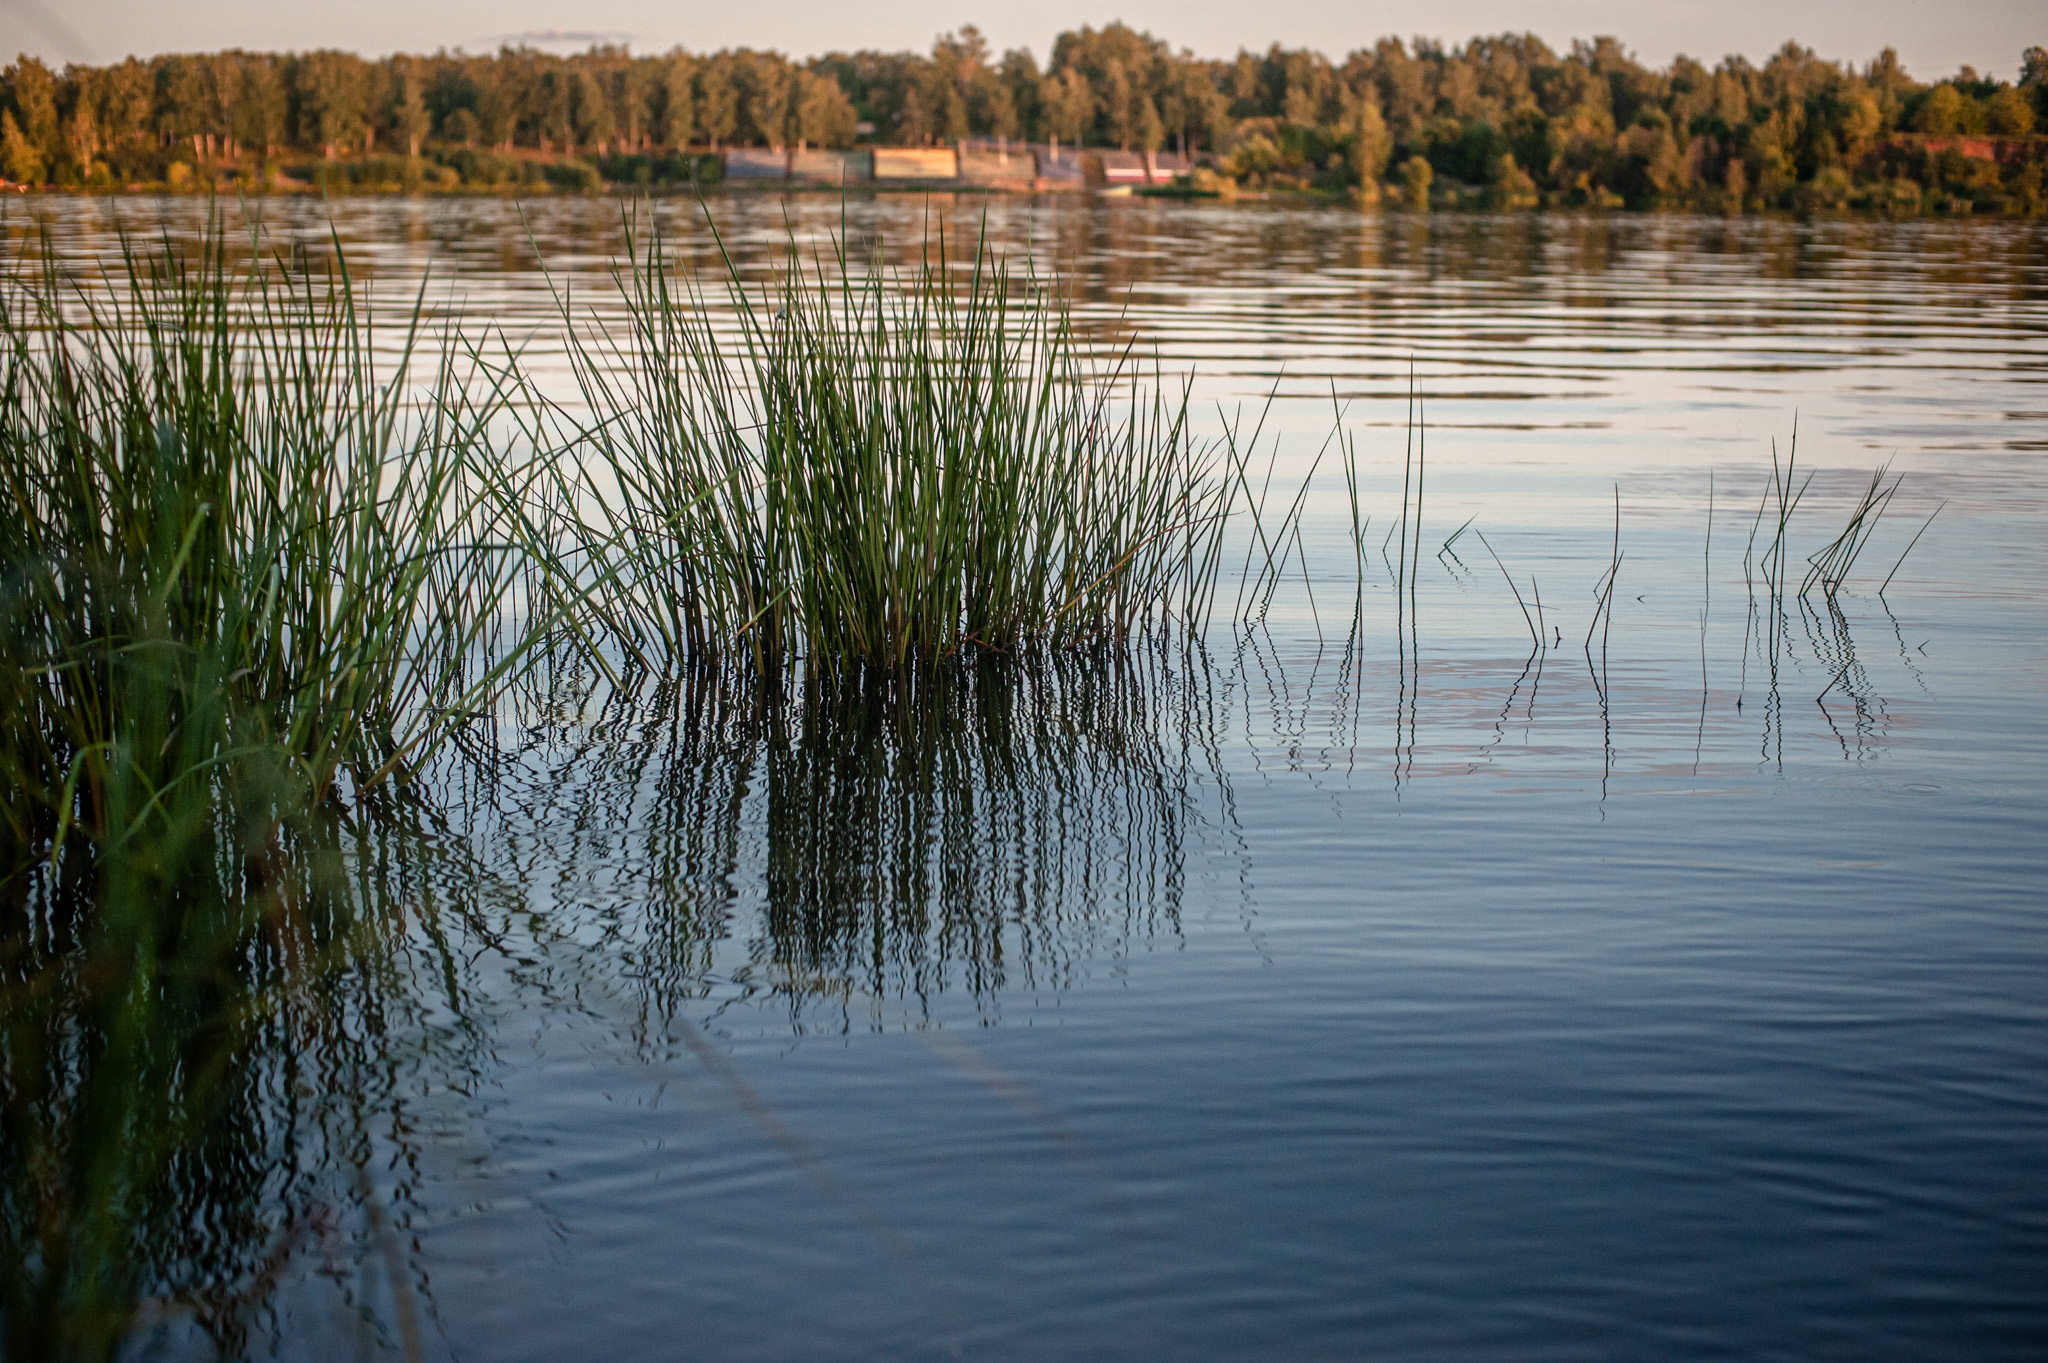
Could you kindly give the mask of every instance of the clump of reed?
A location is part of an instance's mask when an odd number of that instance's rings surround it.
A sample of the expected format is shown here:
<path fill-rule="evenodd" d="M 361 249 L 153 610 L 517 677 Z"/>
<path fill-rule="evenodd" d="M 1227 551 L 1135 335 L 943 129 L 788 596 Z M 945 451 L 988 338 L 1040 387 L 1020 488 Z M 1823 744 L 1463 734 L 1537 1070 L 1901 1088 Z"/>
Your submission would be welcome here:
<path fill-rule="evenodd" d="M 178 1259 L 211 1163 L 259 1170 L 295 1161 L 294 1136 L 262 1130 L 242 1101 L 316 1046 L 318 1036 L 352 1032 L 337 1015 L 387 1017 L 390 1005 L 328 988 L 339 975 L 362 985 L 396 917 L 373 924 L 360 910 L 392 777 L 419 761 L 533 657 L 551 619 L 526 608 L 525 491 L 487 439 L 512 379 L 450 333 L 429 345 L 419 299 L 387 337 L 342 265 L 267 256 L 259 236 L 244 254 L 216 230 L 190 255 L 123 244 L 111 294 L 71 286 L 49 250 L 9 262 L 0 323 L 0 990 L 0 1311 L 9 1357 L 113 1357 L 134 1332 L 145 1297 L 202 1298 L 223 1280 L 262 1297 L 273 1206 L 246 1211 L 247 1238 L 217 1271 Z M 247 1312 L 227 1302 L 216 1313 L 231 1335 Z"/>
<path fill-rule="evenodd" d="M 14 263 L 0 329 L 0 611 L 0 817 L 8 877 L 79 830 L 103 848 L 183 806 L 207 803 L 237 767 L 258 763 L 309 799 L 337 785 L 374 786 L 440 736 L 530 650 L 532 639 L 500 634 L 521 585 L 514 491 L 486 452 L 485 432 L 507 393 L 504 376 L 451 336 L 426 353 L 417 301 L 380 364 L 376 330 L 345 270 L 264 257 L 261 240 L 239 265 L 217 231 L 190 258 L 123 245 L 113 300 L 71 288 L 53 264 Z"/>
<path fill-rule="evenodd" d="M 978 240 L 968 261 L 949 260 L 944 237 L 910 269 L 893 270 L 880 251 L 856 262 L 841 238 L 806 258 L 793 240 L 775 281 L 751 289 L 726 255 L 722 312 L 699 282 L 674 270 L 658 230 L 632 241 L 619 275 L 628 326 L 616 337 L 563 309 L 588 420 L 563 420 L 584 453 L 569 515 L 580 587 L 593 615 L 642 660 L 741 663 L 763 676 L 778 675 L 797 657 L 809 668 L 897 670 L 975 650 L 1006 655 L 1099 642 L 1112 644 L 1205 619 L 1218 566 L 1228 485 L 1187 425 L 1186 393 L 1142 372 L 1129 351 L 1094 361 L 1056 292 L 1028 271 L 1014 271 Z"/>
<path fill-rule="evenodd" d="M 1903 480 L 1903 474 L 1886 484 L 1887 466 L 1879 466 L 1858 498 L 1843 529 L 1836 538 L 1808 557 L 1809 568 L 1800 585 L 1800 596 L 1806 597 L 1817 584 L 1831 601 L 1845 583 Z"/>
<path fill-rule="evenodd" d="M 1886 481 L 1889 464 L 1876 469 L 1853 505 L 1842 532 L 1808 559 L 1809 570 L 1801 584 L 1800 595 L 1806 597 L 1817 584 L 1827 599 L 1832 602 L 1873 537 L 1877 527 L 1903 483 L 1903 474 Z M 1945 503 L 1936 506 L 1913 536 L 1879 586 L 1878 593 L 1881 597 Z"/>

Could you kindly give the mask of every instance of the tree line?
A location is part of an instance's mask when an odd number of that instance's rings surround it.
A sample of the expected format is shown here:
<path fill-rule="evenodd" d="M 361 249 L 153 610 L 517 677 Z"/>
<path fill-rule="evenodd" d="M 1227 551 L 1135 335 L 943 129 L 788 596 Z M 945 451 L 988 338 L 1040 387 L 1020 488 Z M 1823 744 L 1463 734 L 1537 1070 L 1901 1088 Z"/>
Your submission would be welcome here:
<path fill-rule="evenodd" d="M 177 183 L 211 167 L 388 156 L 427 160 L 441 180 L 505 179 L 520 160 L 580 160 L 568 183 L 648 175 L 666 153 L 738 146 L 924 145 L 980 137 L 1138 150 L 1184 150 L 1243 188 L 1482 195 L 1495 202 L 1722 203 L 1750 206 L 1941 204 L 2038 212 L 2048 114 L 2048 49 L 2028 47 L 2015 83 L 1964 70 L 1942 81 L 1914 80 L 1889 48 L 1860 69 L 1789 43 L 1760 65 L 1734 55 L 1711 67 L 1686 56 L 1655 70 L 1610 38 L 1575 43 L 1562 54 L 1528 33 L 1475 38 L 1460 46 L 1387 37 L 1338 59 L 1281 46 L 1212 61 L 1120 24 L 1061 33 L 1044 65 L 1022 47 L 997 55 L 974 27 L 941 36 L 927 53 L 856 51 L 800 61 L 752 49 L 639 56 L 607 45 L 565 57 L 524 48 L 369 59 L 338 51 L 172 55 L 57 71 L 26 55 L 0 73 L 0 175 L 21 184 Z"/>

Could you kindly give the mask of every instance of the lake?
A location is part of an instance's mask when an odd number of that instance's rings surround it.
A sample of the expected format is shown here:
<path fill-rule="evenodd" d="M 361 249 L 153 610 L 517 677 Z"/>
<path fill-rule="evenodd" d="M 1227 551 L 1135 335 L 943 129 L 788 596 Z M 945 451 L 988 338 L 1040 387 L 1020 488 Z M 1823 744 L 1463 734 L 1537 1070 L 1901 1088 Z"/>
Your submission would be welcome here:
<path fill-rule="evenodd" d="M 432 769 L 434 821 L 355 848 L 361 879 L 391 886 L 385 961 L 326 986 L 318 1025 L 280 1026 L 236 1092 L 246 1142 L 181 1170 L 173 1236 L 133 1356 L 549 1358 L 2038 1358 L 2048 1337 L 2048 229 L 2038 223 L 1395 213 L 1269 203 L 728 196 L 709 211 L 750 278 L 786 241 L 993 243 L 1061 279 L 1091 346 L 1186 381 L 1205 436 L 1233 425 L 1281 504 L 1308 488 L 1281 584 L 1255 624 L 1216 623 L 1202 649 L 961 676 L 905 709 L 822 686 L 772 705 L 685 678 L 554 677 L 523 687 Z M 384 305 L 500 329 L 553 397 L 574 403 L 554 300 L 605 323 L 619 316 L 607 267 L 625 241 L 617 201 L 383 200 L 260 203 L 276 240 L 338 241 Z M 106 258 L 116 226 L 194 238 L 203 204 L 46 198 L 8 208 L 10 242 L 40 213 L 67 265 Z M 1898 488 L 1840 590 L 1800 587 L 1881 467 Z M 696 204 L 662 201 L 664 230 L 717 297 L 716 248 Z M 1802 486 L 1774 592 L 1759 568 L 1775 532 L 1774 456 Z M 1342 423 L 1360 461 L 1361 556 L 1331 431 Z"/>

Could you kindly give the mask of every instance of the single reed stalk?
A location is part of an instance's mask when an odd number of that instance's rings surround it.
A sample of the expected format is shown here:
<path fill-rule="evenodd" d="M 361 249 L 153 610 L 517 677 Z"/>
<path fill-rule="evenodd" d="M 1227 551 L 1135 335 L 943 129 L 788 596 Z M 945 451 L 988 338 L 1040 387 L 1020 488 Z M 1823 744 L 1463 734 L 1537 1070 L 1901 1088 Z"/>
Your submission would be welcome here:
<path fill-rule="evenodd" d="M 1610 563 L 1596 587 L 1596 607 L 1588 629 L 1583 648 L 1603 705 L 1607 695 L 1606 681 L 1608 646 L 1613 597 L 1623 556 L 1619 548 L 1619 531 L 1620 515 L 1618 487 L 1616 483 L 1614 491 L 1614 533 Z M 1602 637 L 1602 657 L 1596 670 L 1590 652 L 1591 639 L 1597 630 Z"/>
<path fill-rule="evenodd" d="M 1928 517 L 1901 554 L 1891 571 L 1880 586 L 1878 594 L 1881 598 L 1893 578 L 1921 537 L 1931 525 L 1935 517 L 1946 504 L 1945 499 Z"/>
<path fill-rule="evenodd" d="M 1406 432 L 1404 446 L 1404 469 L 1401 508 L 1398 526 L 1399 545 L 1395 588 L 1397 611 L 1402 611 L 1408 579 L 1409 511 L 1414 458 L 1416 402 L 1413 362 L 1411 358 L 1411 368 Z"/>
<path fill-rule="evenodd" d="M 1370 518 L 1361 514 L 1362 496 L 1360 471 L 1358 465 L 1355 438 L 1347 433 L 1341 436 L 1342 452 L 1358 596 L 1362 602 L 1365 556 L 1365 537 Z M 1341 428 L 1344 410 L 1341 406 L 1337 410 L 1337 420 Z M 1333 384 L 1333 406 L 1336 400 Z"/>
<path fill-rule="evenodd" d="M 1416 438 L 1414 528 L 1414 549 L 1406 557 L 1409 569 L 1409 613 L 1412 622 L 1415 615 L 1417 581 L 1422 533 L 1423 490 L 1426 461 L 1426 416 L 1421 395 L 1417 393 L 1416 402 L 1417 433 Z"/>
<path fill-rule="evenodd" d="M 1441 544 L 1437 556 L 1440 560 L 1448 553 L 1452 559 L 1462 562 L 1455 553 L 1453 547 L 1455 543 L 1477 519 L 1477 512 L 1461 525 Z"/>
<path fill-rule="evenodd" d="M 1602 656 L 1603 680 L 1606 673 L 1606 663 L 1608 651 L 1608 638 L 1611 630 L 1613 594 L 1618 580 L 1618 572 L 1623 556 L 1619 548 L 1620 513 L 1618 482 L 1614 487 L 1614 532 L 1612 560 L 1608 575 L 1607 601 L 1602 632 L 1603 649 Z"/>
<path fill-rule="evenodd" d="M 1532 640 L 1538 648 L 1542 647 L 1541 631 L 1535 619 L 1531 616 L 1530 611 L 1512 577 L 1481 531 L 1474 533 L 1493 558 L 1511 589 L 1532 636 Z"/>
<path fill-rule="evenodd" d="M 1708 690 L 1707 655 L 1707 630 L 1711 607 L 1711 548 L 1715 500 L 1714 470 L 1710 467 L 1709 474 L 1709 496 L 1705 537 L 1703 547 L 1703 601 L 1700 630 L 1700 644 L 1702 675 L 1702 693 L 1704 697 Z"/>

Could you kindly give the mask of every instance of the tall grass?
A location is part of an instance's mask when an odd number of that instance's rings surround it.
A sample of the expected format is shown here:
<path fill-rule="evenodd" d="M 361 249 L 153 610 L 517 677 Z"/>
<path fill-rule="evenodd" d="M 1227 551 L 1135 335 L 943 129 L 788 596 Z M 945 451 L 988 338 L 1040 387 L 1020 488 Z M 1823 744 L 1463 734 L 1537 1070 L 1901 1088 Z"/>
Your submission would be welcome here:
<path fill-rule="evenodd" d="M 268 1111 L 259 1095 L 292 1091 L 354 1015 L 388 1020 L 393 1000 L 330 986 L 369 978 L 363 933 L 389 935 L 396 916 L 369 923 L 344 868 L 376 826 L 391 776 L 420 759 L 532 656 L 548 620 L 521 614 L 520 488 L 485 454 L 510 378 L 449 335 L 426 347 L 417 299 L 387 346 L 343 268 L 236 252 L 215 232 L 190 256 L 123 245 L 112 298 L 73 286 L 53 264 L 10 261 L 0 319 L 0 1044 L 0 1319 L 8 1357 L 114 1357 L 135 1334 L 150 1296 L 196 1311 L 226 1353 L 257 1303 L 315 1200 L 265 1181 L 323 1139 L 355 1151 L 381 1056 L 316 1078 L 305 1112 L 337 1098 L 340 1127 Z M 245 1197 L 215 1197 L 220 1177 L 248 1179 Z"/>
<path fill-rule="evenodd" d="M 502 476 L 485 456 L 487 431 L 507 392 L 505 375 L 446 335 L 437 351 L 424 351 L 417 302 L 380 362 L 377 329 L 343 268 L 252 257 L 235 265 L 225 234 L 212 233 L 192 258 L 124 246 L 113 300 L 71 288 L 54 266 L 15 262 L 0 325 L 0 663 L 0 826 L 10 875 L 77 829 L 103 848 L 217 789 L 234 766 L 261 762 L 309 799 L 330 790 L 344 772 L 355 786 L 375 785 L 430 743 L 526 655 L 532 640 L 498 633 L 517 597 L 522 563 L 508 534 L 517 524 Z"/>
<path fill-rule="evenodd" d="M 1128 351 L 1099 363 L 1090 357 L 1057 293 L 1028 272 L 1015 273 L 978 240 L 969 260 L 949 260 L 945 240 L 909 269 L 893 270 L 880 252 L 855 262 L 842 238 L 806 258 L 793 240 L 774 282 L 750 289 L 727 255 L 720 310 L 702 283 L 673 269 L 659 230 L 632 240 L 619 274 L 629 325 L 616 337 L 562 305 L 588 421 L 573 426 L 588 452 L 575 526 L 595 609 L 642 658 L 741 663 L 772 676 L 801 656 L 810 667 L 894 670 L 971 650 L 1005 654 L 1130 638 L 1204 619 L 1216 573 L 1228 488 L 1187 426 L 1186 395 L 1140 373 Z"/>

